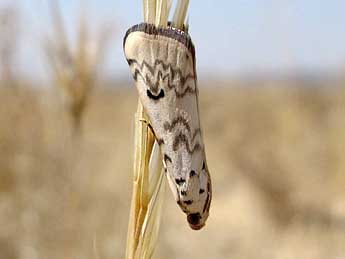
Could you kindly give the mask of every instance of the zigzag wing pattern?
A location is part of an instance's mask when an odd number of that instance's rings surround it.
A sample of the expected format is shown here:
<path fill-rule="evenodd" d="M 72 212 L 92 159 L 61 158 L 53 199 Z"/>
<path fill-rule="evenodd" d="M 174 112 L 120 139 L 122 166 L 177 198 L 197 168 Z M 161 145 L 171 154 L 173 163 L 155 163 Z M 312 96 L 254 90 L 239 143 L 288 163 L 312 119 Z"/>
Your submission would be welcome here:
<path fill-rule="evenodd" d="M 165 122 L 164 125 L 164 129 L 168 132 L 175 132 L 175 137 L 173 143 L 173 150 L 176 152 L 180 144 L 184 144 L 186 149 L 188 153 L 192 154 L 196 151 L 201 149 L 202 145 L 198 142 L 197 142 L 193 145 L 197 136 L 201 137 L 201 129 L 199 128 L 195 129 L 193 134 L 192 134 L 190 125 L 189 124 L 187 119 L 182 116 L 176 116 L 169 124 L 169 121 Z M 188 131 L 188 136 L 180 131 L 177 135 L 178 130 L 181 130 L 182 128 Z"/>
<path fill-rule="evenodd" d="M 197 90 L 195 82 L 196 78 L 193 74 L 188 73 L 185 77 L 181 70 L 177 68 L 173 68 L 171 64 L 167 64 L 160 60 L 155 60 L 153 67 L 144 60 L 140 63 L 134 59 L 127 59 L 128 63 L 132 70 L 132 74 L 135 81 L 138 81 L 139 78 L 145 82 L 153 92 L 157 92 L 159 88 L 159 84 L 161 80 L 165 82 L 169 90 L 174 90 L 177 98 L 182 98 L 188 94 L 195 94 Z"/>

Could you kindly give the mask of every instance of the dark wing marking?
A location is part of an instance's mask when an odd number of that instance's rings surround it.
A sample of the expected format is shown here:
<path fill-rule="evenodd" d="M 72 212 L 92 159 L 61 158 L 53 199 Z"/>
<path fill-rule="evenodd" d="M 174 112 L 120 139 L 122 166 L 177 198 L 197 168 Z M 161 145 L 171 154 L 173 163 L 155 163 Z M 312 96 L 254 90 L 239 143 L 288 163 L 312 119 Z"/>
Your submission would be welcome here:
<path fill-rule="evenodd" d="M 183 203 L 187 205 L 190 205 L 194 202 L 191 200 L 186 200 L 188 201 L 183 201 Z"/>
<path fill-rule="evenodd" d="M 210 196 L 208 193 L 207 198 L 203 209 L 203 213 L 206 213 L 204 212 L 210 208 Z"/>
<path fill-rule="evenodd" d="M 190 126 L 188 122 L 185 118 L 181 116 L 176 116 L 178 117 L 174 118 L 172 122 L 170 124 L 168 121 L 164 123 L 164 129 L 171 132 L 177 125 L 182 124 L 187 130 L 189 134 L 191 134 L 191 130 Z M 195 131 L 191 137 L 193 138 L 191 140 L 193 143 L 197 135 L 201 134 L 201 129 L 199 128 L 195 130 Z"/>
<path fill-rule="evenodd" d="M 211 201 L 211 184 L 210 180 L 207 184 L 207 186 L 208 192 L 206 201 L 203 209 L 203 213 L 205 213 L 205 211 L 210 209 Z"/>
<path fill-rule="evenodd" d="M 165 144 L 164 140 L 162 139 L 157 139 L 157 142 L 160 147 L 162 145 Z"/>
<path fill-rule="evenodd" d="M 187 129 L 190 134 L 191 131 L 190 126 L 188 122 L 185 118 L 181 116 L 177 116 L 177 117 L 173 119 L 171 123 L 168 122 L 168 121 L 164 123 L 164 129 L 167 131 L 172 131 L 178 124 L 182 124 Z"/>
<path fill-rule="evenodd" d="M 201 148 L 201 147 L 200 143 L 197 142 L 192 148 L 191 145 L 188 141 L 188 139 L 186 135 L 182 133 L 181 132 L 178 136 L 177 134 L 173 142 L 173 150 L 176 152 L 180 144 L 184 144 L 188 153 L 191 154 L 192 154 L 196 151 L 200 150 Z"/>
<path fill-rule="evenodd" d="M 134 68 L 133 77 L 136 82 L 140 76 L 143 81 L 147 84 L 152 91 L 157 91 L 158 89 L 160 80 L 167 80 L 167 86 L 170 90 L 174 89 L 177 98 L 182 98 L 189 93 L 192 94 L 196 93 L 197 89 L 195 84 L 194 88 L 189 85 L 185 87 L 190 80 L 195 81 L 197 77 L 192 74 L 188 74 L 184 77 L 182 70 L 177 68 L 173 68 L 171 64 L 166 64 L 161 60 L 156 60 L 153 66 L 149 65 L 145 60 L 140 64 L 137 60 L 133 59 L 128 59 L 128 64 L 132 67 L 136 67 Z M 159 65 L 161 65 L 164 71 L 168 71 L 164 77 L 162 71 L 158 71 L 156 77 L 151 80 L 147 74 L 145 75 L 142 74 L 143 69 L 145 68 L 148 70 L 152 77 L 154 77 Z M 179 78 L 179 84 L 173 84 L 172 81 L 177 78 Z"/>
<path fill-rule="evenodd" d="M 166 154 L 164 156 L 164 160 L 167 165 L 167 161 L 168 162 L 172 163 L 172 159 Z"/>
<path fill-rule="evenodd" d="M 181 178 L 176 178 L 175 180 L 176 184 L 180 185 L 184 183 L 185 183 L 185 179 Z"/>
<path fill-rule="evenodd" d="M 160 82 L 160 80 L 165 81 L 163 80 L 169 79 L 170 74 L 168 72 L 164 77 L 162 71 L 158 71 L 156 79 L 154 83 L 150 78 L 148 74 L 146 74 L 145 79 L 146 84 L 154 91 L 157 92 L 159 88 Z"/>
<path fill-rule="evenodd" d="M 151 93 L 151 92 L 148 88 L 147 93 L 147 95 L 149 98 L 154 100 L 157 101 L 162 98 L 164 98 L 165 94 L 164 95 L 164 91 L 162 88 L 159 94 L 157 96 Z"/>

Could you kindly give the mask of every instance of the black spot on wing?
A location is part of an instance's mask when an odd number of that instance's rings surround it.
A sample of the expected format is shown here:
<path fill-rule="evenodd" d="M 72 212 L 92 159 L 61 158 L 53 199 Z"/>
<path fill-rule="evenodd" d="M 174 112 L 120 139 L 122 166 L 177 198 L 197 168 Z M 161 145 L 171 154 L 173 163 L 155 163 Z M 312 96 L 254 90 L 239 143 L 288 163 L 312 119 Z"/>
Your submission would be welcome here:
<path fill-rule="evenodd" d="M 202 170 L 205 170 L 206 168 L 205 161 L 203 161 Z"/>
<path fill-rule="evenodd" d="M 176 184 L 181 185 L 184 183 L 185 183 L 185 179 L 181 178 L 176 178 L 175 180 Z"/>
<path fill-rule="evenodd" d="M 183 201 L 183 203 L 187 205 L 190 205 L 194 202 L 191 200 L 186 200 L 188 201 Z"/>
<path fill-rule="evenodd" d="M 149 98 L 154 100 L 157 101 L 162 98 L 164 98 L 165 94 L 164 95 L 164 91 L 162 88 L 159 94 L 158 95 L 154 95 L 148 88 L 147 93 L 147 95 Z"/>
<path fill-rule="evenodd" d="M 181 195 L 186 196 L 187 194 L 187 192 L 185 191 L 181 191 Z"/>
<path fill-rule="evenodd" d="M 190 175 L 190 177 L 192 177 L 196 175 L 196 172 L 193 170 L 191 170 Z"/>
<path fill-rule="evenodd" d="M 149 85 L 151 89 L 156 89 L 160 79 L 167 81 L 167 86 L 169 90 L 174 90 L 177 98 L 182 98 L 188 94 L 194 94 L 198 91 L 195 82 L 197 77 L 192 74 L 188 74 L 184 76 L 183 71 L 174 67 L 170 64 L 166 64 L 163 60 L 155 60 L 153 65 L 148 64 L 145 60 L 140 63 L 134 59 L 128 59 L 127 61 L 131 68 L 132 67 L 134 71 L 132 72 L 134 80 L 137 81 L 139 77 L 145 82 L 145 84 Z M 161 73 L 164 71 L 168 71 L 170 76 L 163 77 Z M 159 72 L 159 66 L 162 66 L 163 70 Z M 143 72 L 146 68 L 149 74 Z M 189 81 L 193 81 L 195 83 L 190 84 Z M 179 78 L 178 83 L 172 83 L 177 81 Z M 154 76 L 157 74 L 157 77 Z"/>
<path fill-rule="evenodd" d="M 199 192 L 199 194 L 202 194 L 206 191 L 204 189 L 200 189 Z"/>

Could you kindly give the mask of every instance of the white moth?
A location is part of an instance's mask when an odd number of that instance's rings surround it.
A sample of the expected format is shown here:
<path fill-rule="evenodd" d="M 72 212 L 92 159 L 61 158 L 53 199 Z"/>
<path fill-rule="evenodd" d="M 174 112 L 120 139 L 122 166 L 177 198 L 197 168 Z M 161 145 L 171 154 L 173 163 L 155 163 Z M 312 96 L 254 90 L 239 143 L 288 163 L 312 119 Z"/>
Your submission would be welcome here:
<path fill-rule="evenodd" d="M 195 49 L 190 37 L 187 32 L 172 27 L 162 28 L 146 23 L 142 23 L 129 29 L 124 40 L 124 51 L 138 90 L 140 100 L 150 120 L 149 121 L 161 150 L 163 161 L 169 184 L 180 207 L 187 215 L 187 219 L 191 228 L 197 230 L 202 228 L 208 218 L 212 194 L 211 182 L 206 160 L 199 115 L 197 80 L 195 66 Z"/>

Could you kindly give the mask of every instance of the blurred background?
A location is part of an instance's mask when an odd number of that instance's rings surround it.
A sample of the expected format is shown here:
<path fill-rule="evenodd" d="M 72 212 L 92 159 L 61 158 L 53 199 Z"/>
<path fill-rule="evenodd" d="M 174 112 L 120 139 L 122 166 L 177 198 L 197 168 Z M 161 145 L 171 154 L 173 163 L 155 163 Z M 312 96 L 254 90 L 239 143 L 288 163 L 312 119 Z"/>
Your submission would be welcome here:
<path fill-rule="evenodd" d="M 190 2 L 190 32 L 197 49 L 201 113 L 209 168 L 212 175 L 214 193 L 211 214 L 205 229 L 198 232 L 190 230 L 183 215 L 167 189 L 161 232 L 155 258 L 231 258 L 235 259 L 264 258 L 345 259 L 345 20 L 344 16 L 345 2 L 340 0 L 288 1 L 213 1 L 199 0 Z M 0 259 L 124 258 L 132 182 L 134 116 L 137 100 L 137 94 L 122 52 L 122 40 L 127 28 L 143 20 L 141 1 L 13 0 L 0 0 Z"/>

